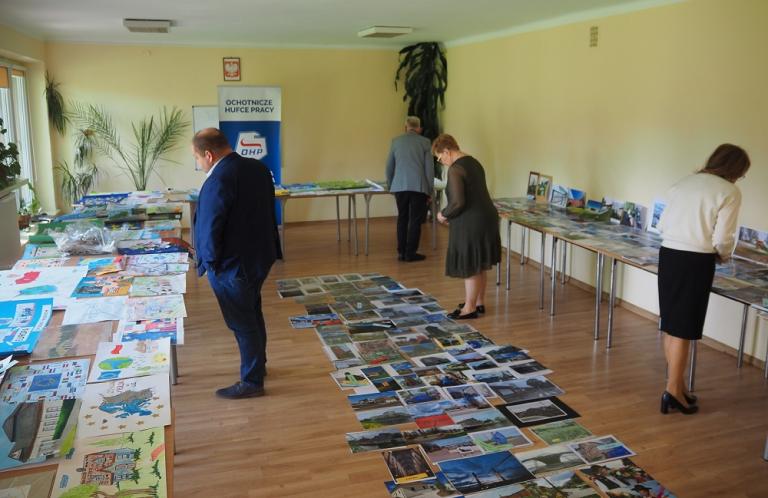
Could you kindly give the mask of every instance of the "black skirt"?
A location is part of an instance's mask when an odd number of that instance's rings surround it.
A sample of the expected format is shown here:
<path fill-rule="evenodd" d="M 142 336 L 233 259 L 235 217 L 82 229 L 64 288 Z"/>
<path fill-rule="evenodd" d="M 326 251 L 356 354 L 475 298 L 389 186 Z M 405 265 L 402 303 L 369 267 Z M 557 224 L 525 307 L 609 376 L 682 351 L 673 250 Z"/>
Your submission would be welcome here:
<path fill-rule="evenodd" d="M 675 337 L 690 340 L 701 340 L 715 270 L 716 254 L 702 253 L 678 250 L 662 247 L 659 254 L 658 286 L 661 322 L 661 330 Z"/>

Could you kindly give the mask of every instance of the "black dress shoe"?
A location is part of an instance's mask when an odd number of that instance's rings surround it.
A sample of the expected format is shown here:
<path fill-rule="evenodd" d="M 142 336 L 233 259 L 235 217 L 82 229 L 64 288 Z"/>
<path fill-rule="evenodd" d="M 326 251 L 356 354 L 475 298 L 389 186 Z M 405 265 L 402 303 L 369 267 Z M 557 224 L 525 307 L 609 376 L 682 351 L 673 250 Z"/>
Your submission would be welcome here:
<path fill-rule="evenodd" d="M 687 406 L 683 404 L 672 395 L 669 392 L 665 391 L 662 396 L 661 401 L 661 414 L 667 414 L 670 409 L 677 409 L 682 413 L 687 415 L 696 413 L 698 411 L 698 407 L 694 405 L 690 406 Z"/>
<path fill-rule="evenodd" d="M 414 255 L 405 255 L 404 257 L 404 261 L 408 262 L 412 262 L 421 261 L 426 259 L 426 256 L 422 254 L 416 253 L 412 254 Z"/>
<path fill-rule="evenodd" d="M 477 305 L 476 310 L 479 314 L 484 314 L 486 310 L 485 309 L 484 305 Z M 463 308 L 465 303 L 460 303 L 457 307 L 458 309 L 462 309 Z"/>
<path fill-rule="evenodd" d="M 447 315 L 447 317 L 456 320 L 470 319 L 474 319 L 479 318 L 479 314 L 478 314 L 477 310 L 466 314 L 461 315 L 461 309 L 457 309 Z"/>
<path fill-rule="evenodd" d="M 255 385 L 239 381 L 231 386 L 219 389 L 215 392 L 217 396 L 228 399 L 238 399 L 255 397 L 259 397 L 265 394 L 263 386 Z"/>
<path fill-rule="evenodd" d="M 684 393 L 683 395 L 686 401 L 689 405 L 695 405 L 697 402 L 697 396 L 692 394 L 688 394 Z"/>

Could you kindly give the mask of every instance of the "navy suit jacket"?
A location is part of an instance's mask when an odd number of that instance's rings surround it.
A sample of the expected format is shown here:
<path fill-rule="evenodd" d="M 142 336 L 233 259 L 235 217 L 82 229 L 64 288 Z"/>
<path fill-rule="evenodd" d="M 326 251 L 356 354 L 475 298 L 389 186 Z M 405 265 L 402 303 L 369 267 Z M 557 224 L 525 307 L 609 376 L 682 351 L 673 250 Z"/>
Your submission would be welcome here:
<path fill-rule="evenodd" d="M 202 276 L 207 270 L 217 277 L 240 274 L 252 281 L 264 280 L 276 258 L 281 256 L 276 222 L 274 186 L 270 170 L 258 160 L 243 157 L 233 152 L 220 160 L 202 186 L 199 196 L 195 219 L 195 246 L 198 264 L 198 275 Z"/>

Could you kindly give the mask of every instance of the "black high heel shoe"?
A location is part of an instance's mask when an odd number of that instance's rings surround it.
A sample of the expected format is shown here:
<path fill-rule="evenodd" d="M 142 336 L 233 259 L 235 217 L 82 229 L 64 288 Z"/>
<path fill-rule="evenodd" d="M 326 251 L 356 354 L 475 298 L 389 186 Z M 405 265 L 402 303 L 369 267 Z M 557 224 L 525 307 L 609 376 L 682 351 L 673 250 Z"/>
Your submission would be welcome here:
<path fill-rule="evenodd" d="M 696 405 L 697 403 L 697 396 L 692 394 L 686 394 L 684 391 L 683 395 L 686 401 L 689 405 Z"/>
<path fill-rule="evenodd" d="M 479 314 L 483 314 L 485 313 L 485 309 L 484 305 L 477 305 L 476 310 Z M 461 303 L 456 307 L 460 309 L 463 308 L 465 303 Z"/>
<path fill-rule="evenodd" d="M 670 409 L 677 409 L 682 413 L 688 415 L 696 413 L 698 411 L 698 407 L 694 405 L 690 406 L 687 406 L 683 404 L 667 391 L 664 391 L 661 400 L 661 414 L 667 414 Z"/>
<path fill-rule="evenodd" d="M 457 320 L 472 319 L 476 319 L 480 317 L 477 310 L 471 312 L 466 314 L 461 314 L 461 309 L 459 308 L 450 313 L 447 314 L 447 317 L 451 319 Z"/>

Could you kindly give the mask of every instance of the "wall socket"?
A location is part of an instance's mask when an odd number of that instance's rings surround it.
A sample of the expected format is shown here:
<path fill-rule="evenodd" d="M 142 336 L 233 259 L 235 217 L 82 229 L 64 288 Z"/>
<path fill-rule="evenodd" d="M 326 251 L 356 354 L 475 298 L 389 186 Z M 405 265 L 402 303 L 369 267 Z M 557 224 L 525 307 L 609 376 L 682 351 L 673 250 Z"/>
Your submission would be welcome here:
<path fill-rule="evenodd" d="M 597 47 L 598 45 L 598 26 L 591 26 L 590 29 L 589 47 Z"/>

